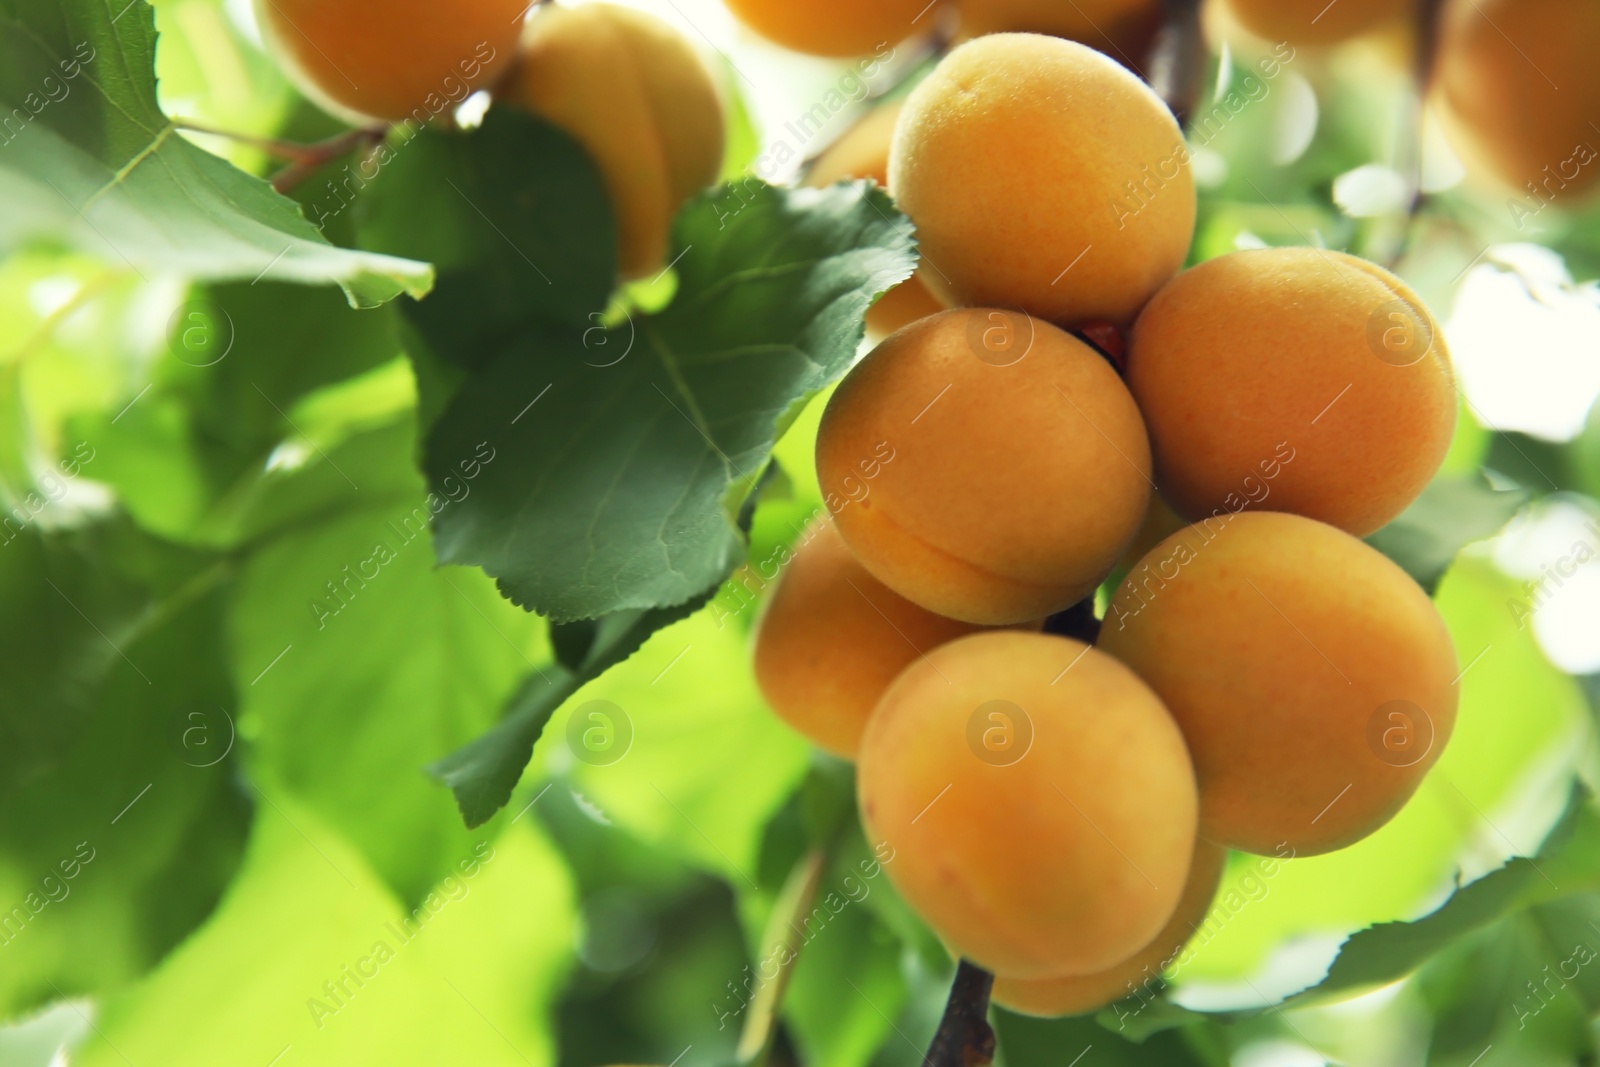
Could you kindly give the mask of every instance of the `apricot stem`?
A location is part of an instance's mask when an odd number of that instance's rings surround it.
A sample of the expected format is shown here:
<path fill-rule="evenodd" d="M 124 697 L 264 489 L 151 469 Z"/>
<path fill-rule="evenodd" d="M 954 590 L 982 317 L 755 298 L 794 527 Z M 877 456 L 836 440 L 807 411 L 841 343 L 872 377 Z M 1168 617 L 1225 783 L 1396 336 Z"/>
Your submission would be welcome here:
<path fill-rule="evenodd" d="M 985 1067 L 993 1061 L 996 1044 L 995 1034 L 987 1019 L 989 1003 L 994 975 L 962 958 L 959 963 L 943 1017 L 923 1061 L 923 1067 Z"/>

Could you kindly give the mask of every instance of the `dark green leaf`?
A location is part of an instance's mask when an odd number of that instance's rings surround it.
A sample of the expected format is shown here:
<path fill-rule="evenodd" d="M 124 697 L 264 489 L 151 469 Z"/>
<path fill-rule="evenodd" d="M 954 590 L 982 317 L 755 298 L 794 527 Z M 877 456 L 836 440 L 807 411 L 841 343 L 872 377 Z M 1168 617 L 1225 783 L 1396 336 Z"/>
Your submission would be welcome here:
<path fill-rule="evenodd" d="M 1179 1033 L 1171 1031 L 1155 1035 L 1142 1043 L 1136 1043 L 1106 1029 L 1087 1017 L 1045 1020 L 996 1010 L 994 1019 L 999 1045 L 1007 1067 L 1065 1067 L 1081 1056 L 1081 1064 L 1108 1067 L 1205 1067 L 1206 1061 L 1193 1052 Z"/>
<path fill-rule="evenodd" d="M 845 373 L 862 338 L 864 313 L 875 296 L 909 275 L 915 263 L 906 226 L 883 192 L 863 184 L 787 192 L 752 182 L 701 196 L 681 213 L 675 233 L 680 287 L 672 304 L 657 316 L 635 316 L 610 330 L 555 327 L 529 332 L 460 390 L 427 441 L 425 467 L 435 483 L 450 473 L 452 458 L 486 440 L 508 458 L 494 467 L 466 506 L 441 517 L 436 528 L 441 560 L 483 566 L 515 602 L 561 621 L 682 603 L 723 578 L 741 557 L 743 544 L 734 522 L 777 440 L 806 399 Z"/>
<path fill-rule="evenodd" d="M 481 368 L 512 343 L 523 329 L 540 322 L 563 323 L 581 330 L 598 322 L 616 280 L 616 228 L 600 176 L 584 150 L 566 132 L 514 108 L 496 108 L 481 128 L 466 136 L 424 132 L 389 144 L 393 155 L 361 199 L 359 230 L 364 247 L 432 261 L 440 276 L 430 297 L 405 308 L 435 353 L 461 366 Z"/>
<path fill-rule="evenodd" d="M 186 141 L 157 106 L 153 65 L 156 41 L 152 8 L 142 0 L 103 0 L 66 4 L 51 0 L 0 0 L 0 204 L 0 253 L 37 241 L 62 242 L 140 272 L 171 272 L 202 279 L 251 281 L 263 276 L 304 284 L 338 284 L 355 307 L 379 304 L 405 291 L 420 296 L 431 286 L 432 272 L 425 263 L 332 247 L 294 205 L 266 184 Z"/>
<path fill-rule="evenodd" d="M 1368 537 L 1367 542 L 1402 566 L 1431 595 L 1463 547 L 1497 533 L 1533 495 L 1523 490 L 1496 491 L 1480 478 L 1445 477 L 1435 480 L 1407 510 L 1387 526 Z"/>
<path fill-rule="evenodd" d="M 557 663 L 528 675 L 510 702 L 503 718 L 493 729 L 428 767 L 429 774 L 453 790 L 460 812 L 469 828 L 483 824 L 507 803 L 547 722 L 559 707 L 583 685 L 634 653 L 654 631 L 691 615 L 709 600 L 710 593 L 675 608 L 617 613 L 594 623 L 594 636 L 584 656 L 571 671 Z"/>

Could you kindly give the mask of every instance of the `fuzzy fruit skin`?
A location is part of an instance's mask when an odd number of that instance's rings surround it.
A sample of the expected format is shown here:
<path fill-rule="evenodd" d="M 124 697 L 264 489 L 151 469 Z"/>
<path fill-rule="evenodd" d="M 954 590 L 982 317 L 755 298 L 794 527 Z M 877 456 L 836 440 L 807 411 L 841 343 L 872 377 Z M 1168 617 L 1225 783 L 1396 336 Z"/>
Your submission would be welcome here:
<path fill-rule="evenodd" d="M 1036 0 L 957 0 L 962 33 L 972 37 L 1003 32 L 1024 32 L 1046 34 L 1074 40 L 1101 51 L 1133 70 L 1141 70 L 1162 19 L 1161 3 L 1150 0 Z"/>
<path fill-rule="evenodd" d="M 529 19 L 520 61 L 508 87 L 510 99 L 568 132 L 584 146 L 600 169 L 615 212 L 619 239 L 619 268 L 624 277 L 637 278 L 655 273 L 665 265 L 671 221 L 682 204 L 716 179 L 725 149 L 722 101 L 713 76 L 689 42 L 664 21 L 629 8 L 599 2 L 575 8 L 548 5 Z"/>
<path fill-rule="evenodd" d="M 932 29 L 938 20 L 935 11 L 928 10 L 930 0 L 808 0 L 803 3 L 792 0 L 726 0 L 727 6 L 741 22 L 768 40 L 794 51 L 828 57 L 847 57 L 868 54 L 882 45 L 892 45 L 920 32 Z"/>
<path fill-rule="evenodd" d="M 422 122 L 497 79 L 513 59 L 526 3 L 518 0 L 459 0 L 445 5 L 432 0 L 255 0 L 256 20 L 269 50 L 303 94 L 331 113 L 358 126 L 412 119 Z"/>
<path fill-rule="evenodd" d="M 894 850 L 885 868 L 894 885 L 953 951 L 994 972 L 1025 978 L 1096 972 L 1126 959 L 1156 936 L 1177 908 L 1194 847 L 1196 797 L 1189 757 L 1175 724 L 1154 694 L 1131 672 L 1106 655 L 1068 638 L 1013 632 L 973 635 L 937 648 L 902 672 L 878 705 L 863 737 L 858 763 L 860 806 L 869 841 Z M 1009 725 L 983 708 L 997 699 L 1014 705 Z M 1027 723 L 1033 736 L 1020 758 L 1002 745 L 1022 745 Z"/>
<path fill-rule="evenodd" d="M 875 579 L 854 558 L 829 519 L 823 518 L 806 527 L 762 614 L 754 639 L 754 671 L 760 690 L 776 713 L 815 744 L 847 759 L 854 759 L 867 719 L 884 691 L 904 668 L 935 647 L 977 631 L 978 627 L 935 615 L 902 598 Z"/>
<path fill-rule="evenodd" d="M 841 535 L 865 567 L 900 595 L 938 614 L 973 623 L 1007 625 L 1038 619 L 1070 606 L 1094 590 L 1138 532 L 1148 501 L 1150 457 L 1143 421 L 1124 384 L 1100 356 L 1077 339 L 1037 319 L 992 309 L 957 309 L 921 320 L 887 338 L 850 372 L 830 399 L 819 428 L 816 456 L 820 484 Z"/>
<path fill-rule="evenodd" d="M 823 187 L 845 179 L 866 178 L 886 188 L 889 151 L 894 128 L 903 107 L 902 101 L 877 107 L 819 156 L 807 177 L 807 185 Z M 883 296 L 867 313 L 867 325 L 873 336 L 884 337 L 912 322 L 945 309 L 945 305 L 930 293 L 919 277 L 914 276 Z"/>
<path fill-rule="evenodd" d="M 1592 0 L 1481 0 L 1453 3 L 1445 12 L 1433 98 L 1453 141 L 1470 160 L 1519 193 L 1532 181 L 1538 193 L 1528 193 L 1530 208 L 1553 197 L 1576 197 L 1600 184 L 1600 135 L 1590 123 L 1600 124 L 1600 64 L 1595 63 L 1595 43 L 1600 40 L 1600 2 Z"/>
<path fill-rule="evenodd" d="M 1157 979 L 1175 961 L 1209 911 L 1221 881 L 1228 850 L 1199 839 L 1196 843 L 1187 881 L 1174 915 L 1156 937 L 1127 960 L 1095 974 L 1077 977 L 1025 980 L 996 976 L 992 994 L 996 1003 L 1017 1012 L 1046 1018 L 1086 1014 L 1142 990 L 1153 994 L 1159 986 Z"/>
<path fill-rule="evenodd" d="M 1257 36 L 1270 41 L 1309 46 L 1331 45 L 1374 30 L 1386 23 L 1406 18 L 1412 0 L 1340 0 L 1331 5 L 1325 0 L 1226 0 L 1241 26 Z"/>
<path fill-rule="evenodd" d="M 1363 537 L 1391 521 L 1421 493 L 1443 461 L 1454 431 L 1457 405 L 1453 373 L 1442 329 L 1419 297 L 1385 269 L 1346 254 L 1309 248 L 1249 250 L 1218 257 L 1181 274 L 1152 299 L 1133 330 L 1126 377 L 1150 428 L 1158 486 L 1175 510 L 1192 520 L 1249 506 L 1306 515 Z M 1422 354 L 1422 339 L 1431 335 L 1431 346 Z"/>
<path fill-rule="evenodd" d="M 890 151 L 890 191 L 915 224 L 924 261 L 920 275 L 935 295 L 950 305 L 1016 307 L 1067 328 L 1098 320 L 1124 327 L 1183 263 L 1194 231 L 1196 199 L 1187 146 L 1171 114 L 1148 87 L 1119 63 L 1084 45 L 1054 37 L 1006 33 L 980 37 L 953 50 L 909 96 Z"/>
<path fill-rule="evenodd" d="M 1097 644 L 1133 669 L 1160 694 L 1187 738 L 1201 788 L 1201 835 L 1216 843 L 1267 855 L 1286 842 L 1299 856 L 1332 851 L 1360 840 L 1386 823 L 1411 796 L 1450 738 L 1457 712 L 1457 660 L 1449 633 L 1429 598 L 1398 566 L 1370 547 L 1334 528 L 1292 514 L 1249 512 L 1183 530 L 1155 548 L 1118 587 Z M 1408 702 L 1407 719 L 1390 718 L 1396 701 Z"/>

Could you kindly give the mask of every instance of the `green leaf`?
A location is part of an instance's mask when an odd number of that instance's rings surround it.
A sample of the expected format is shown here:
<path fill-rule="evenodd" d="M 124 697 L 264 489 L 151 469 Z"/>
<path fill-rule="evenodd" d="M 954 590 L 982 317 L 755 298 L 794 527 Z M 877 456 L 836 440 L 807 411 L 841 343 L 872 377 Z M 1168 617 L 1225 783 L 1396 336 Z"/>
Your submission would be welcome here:
<path fill-rule="evenodd" d="M 153 63 L 156 44 L 153 10 L 144 0 L 101 0 L 64 4 L 49 0 L 0 0 L 0 200 L 8 208 L 0 217 L 0 254 L 34 242 L 65 243 L 141 273 L 175 273 L 200 279 L 252 281 L 263 277 L 303 284 L 338 284 L 353 306 L 375 306 L 405 291 L 420 297 L 433 282 L 426 263 L 333 247 L 293 204 L 265 183 L 188 142 L 161 112 L 156 99 Z"/>
<path fill-rule="evenodd" d="M 616 228 L 600 175 L 584 150 L 566 132 L 512 107 L 493 109 L 481 128 L 466 136 L 421 132 L 387 146 L 393 154 L 359 201 L 358 230 L 363 247 L 432 261 L 440 276 L 428 299 L 404 307 L 436 354 L 463 367 L 482 367 L 502 352 L 526 328 L 540 322 L 563 323 L 581 330 L 599 321 L 616 279 Z"/>
<path fill-rule="evenodd" d="M 1074 1057 L 1082 1057 L 1081 1064 L 1102 1067 L 1203 1067 L 1207 1062 L 1192 1051 L 1180 1035 L 1173 1032 L 1158 1034 L 1139 1044 L 1104 1028 L 1090 1018 L 1038 1019 L 999 1009 L 994 1012 L 994 1022 L 1000 1051 L 1007 1067 L 1065 1067 L 1074 1063 Z"/>
<path fill-rule="evenodd" d="M 1391 523 L 1367 538 L 1367 542 L 1402 566 L 1431 596 L 1460 551 L 1467 545 L 1496 534 L 1534 494 L 1525 490 L 1495 490 L 1482 478 L 1441 477 L 1432 482 L 1409 508 Z"/>
<path fill-rule="evenodd" d="M 561 622 L 633 609 L 679 605 L 724 578 L 741 557 L 744 543 L 733 522 L 779 438 L 807 399 L 848 370 L 864 332 L 864 313 L 876 296 L 909 275 L 915 263 L 907 227 L 884 193 L 862 182 L 820 190 L 781 190 L 753 182 L 701 196 L 680 214 L 674 235 L 680 285 L 673 303 L 656 316 L 635 315 L 611 329 L 551 328 L 527 332 L 459 391 L 429 437 L 424 465 L 436 485 L 466 442 L 490 441 L 507 455 L 464 508 L 441 517 L 436 527 L 441 560 L 483 566 L 515 602 Z"/>
<path fill-rule="evenodd" d="M 72 728 L 50 763 L 0 791 L 0 954 L 0 1018 L 55 997 L 103 992 L 138 978 L 208 915 L 238 865 L 251 807 L 237 787 L 237 698 L 224 669 L 222 567 L 147 539 L 125 522 L 114 522 L 52 537 L 63 543 L 31 548 L 43 594 L 0 598 L 7 655 L 34 656 L 29 663 L 6 666 L 7 689 L 24 688 L 28 703 L 5 699 L 7 732 L 17 736 L 31 720 L 65 718 Z M 10 553 L 30 551 L 20 540 L 0 549 L 0 562 Z"/>
<path fill-rule="evenodd" d="M 453 790 L 461 814 L 469 828 L 479 826 L 505 806 L 532 755 L 533 748 L 554 712 L 584 685 L 635 652 L 652 633 L 697 611 L 710 597 L 701 597 L 677 608 L 619 613 L 598 621 L 586 652 L 569 668 L 556 663 L 528 675 L 511 700 L 503 719 L 491 730 L 427 768 L 430 774 Z"/>
<path fill-rule="evenodd" d="M 1289 1000 L 1290 1004 L 1347 995 L 1402 978 L 1460 937 L 1531 906 L 1600 889 L 1600 818 L 1583 789 L 1574 789 L 1566 811 L 1535 856 L 1517 858 L 1483 878 L 1457 890 L 1448 901 L 1432 913 L 1414 921 L 1381 924 L 1354 935 L 1346 942 L 1323 981 Z"/>

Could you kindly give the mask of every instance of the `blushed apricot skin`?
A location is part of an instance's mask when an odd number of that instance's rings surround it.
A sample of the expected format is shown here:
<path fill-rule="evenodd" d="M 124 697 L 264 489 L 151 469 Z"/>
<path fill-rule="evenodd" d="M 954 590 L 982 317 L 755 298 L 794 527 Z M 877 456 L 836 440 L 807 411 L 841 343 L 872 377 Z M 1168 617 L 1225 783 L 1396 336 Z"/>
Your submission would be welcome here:
<path fill-rule="evenodd" d="M 846 758 L 854 758 L 869 715 L 888 686 L 906 666 L 939 645 L 977 631 L 977 627 L 930 613 L 888 589 L 858 564 L 829 520 L 824 518 L 807 527 L 786 564 L 758 625 L 754 646 L 754 674 L 765 698 L 779 716 L 822 748 Z"/>
<path fill-rule="evenodd" d="M 1174 964 L 1212 906 L 1222 875 L 1228 850 L 1202 840 L 1196 844 L 1188 878 L 1174 915 L 1154 939 L 1130 958 L 1104 971 L 1078 977 L 1025 980 L 996 976 L 992 994 L 994 1001 L 1016 1012 L 1043 1017 L 1055 1017 L 1084 1014 L 1141 991 L 1157 992 L 1160 975 Z"/>
<path fill-rule="evenodd" d="M 976 36 L 1002 32 L 1029 32 L 1063 37 L 1093 47 L 1136 71 L 1141 70 L 1162 19 L 1161 3 L 1148 0 L 1073 0 L 1072 4 L 1058 0 L 957 0 L 962 34 Z"/>
<path fill-rule="evenodd" d="M 857 761 L 860 807 L 869 841 L 894 850 L 885 870 L 896 887 L 953 951 L 993 971 L 1024 978 L 1093 973 L 1121 962 L 1155 937 L 1175 912 L 1193 854 L 1196 804 L 1193 775 L 1181 735 L 1160 702 L 1138 678 L 1109 657 L 1065 637 L 995 631 L 966 637 L 935 649 L 896 678 L 869 721 Z"/>
<path fill-rule="evenodd" d="M 822 187 L 845 179 L 866 178 L 886 187 L 889 150 L 894 128 L 903 105 L 896 102 L 877 107 L 833 144 L 818 158 L 807 176 L 807 185 Z M 869 331 L 877 337 L 884 337 L 912 322 L 946 309 L 945 305 L 930 293 L 919 277 L 914 276 L 886 294 L 868 311 L 866 320 Z"/>
<path fill-rule="evenodd" d="M 1226 0 L 1232 13 L 1243 27 L 1259 37 L 1274 42 L 1286 42 L 1292 45 L 1318 46 L 1335 44 L 1404 18 L 1412 5 L 1408 0 L 1398 3 L 1394 0 L 1339 0 L 1331 4 L 1326 0 Z"/>
<path fill-rule="evenodd" d="M 741 22 L 768 40 L 794 51 L 829 57 L 846 57 L 870 53 L 881 45 L 893 45 L 934 25 L 935 17 L 928 0 L 812 0 L 802 4 L 789 0 L 726 0 L 727 6 Z"/>
<path fill-rule="evenodd" d="M 1099 319 L 1124 327 L 1183 263 L 1193 235 L 1196 201 L 1187 145 L 1171 114 L 1148 87 L 1120 64 L 1083 44 L 1041 35 L 1004 33 L 977 38 L 952 51 L 909 96 L 890 151 L 890 191 L 916 226 L 924 262 L 920 275 L 933 293 L 950 305 L 1015 307 L 1068 328 Z"/>
<path fill-rule="evenodd" d="M 1141 416 L 1120 379 L 1097 353 L 1067 333 L 1018 313 L 961 308 L 920 320 L 885 340 L 849 373 L 830 399 L 820 424 L 816 453 L 819 482 L 840 533 L 864 566 L 897 593 L 933 612 L 972 623 L 1007 625 L 1045 617 L 1088 596 L 1111 569 L 1141 525 L 1150 490 L 1148 445 Z"/>
<path fill-rule="evenodd" d="M 724 152 L 724 128 L 721 98 L 712 75 L 688 41 L 662 20 L 638 11 L 599 2 L 575 8 L 547 5 L 529 19 L 520 61 L 507 86 L 509 99 L 567 131 L 585 147 L 600 168 L 615 212 L 619 239 L 619 268 L 626 278 L 655 274 L 665 263 L 671 220 L 684 202 L 716 179 Z"/>
<path fill-rule="evenodd" d="M 1161 696 L 1189 742 L 1201 790 L 1201 835 L 1216 843 L 1266 855 L 1285 842 L 1301 855 L 1332 851 L 1360 840 L 1386 823 L 1411 796 L 1450 738 L 1457 709 L 1457 662 L 1449 633 L 1429 598 L 1400 568 L 1374 549 L 1334 528 L 1296 515 L 1249 511 L 1182 530 L 1152 551 L 1118 587 L 1097 645 L 1132 668 Z"/>
<path fill-rule="evenodd" d="M 422 122 L 498 78 L 513 60 L 526 0 L 460 0 L 447 4 L 431 0 L 255 0 L 256 19 L 269 50 L 304 94 L 332 114 L 360 126 L 414 118 Z"/>
<path fill-rule="evenodd" d="M 1126 378 L 1149 426 L 1159 489 L 1175 510 L 1192 520 L 1248 506 L 1302 514 L 1363 537 L 1389 522 L 1417 497 L 1440 467 L 1454 432 L 1457 406 L 1453 373 L 1442 330 L 1419 296 L 1386 270 L 1353 256 L 1309 248 L 1249 250 L 1219 257 L 1179 275 L 1152 299 L 1133 330 Z"/>
<path fill-rule="evenodd" d="M 1600 123 L 1600 64 L 1595 63 L 1594 46 L 1600 39 L 1600 5 L 1590 0 L 1478 0 L 1474 3 L 1458 2 L 1446 9 L 1432 99 L 1452 139 L 1472 163 L 1528 197 L 1528 211 L 1553 198 L 1580 195 L 1600 184 L 1600 135 L 1590 123 Z"/>

